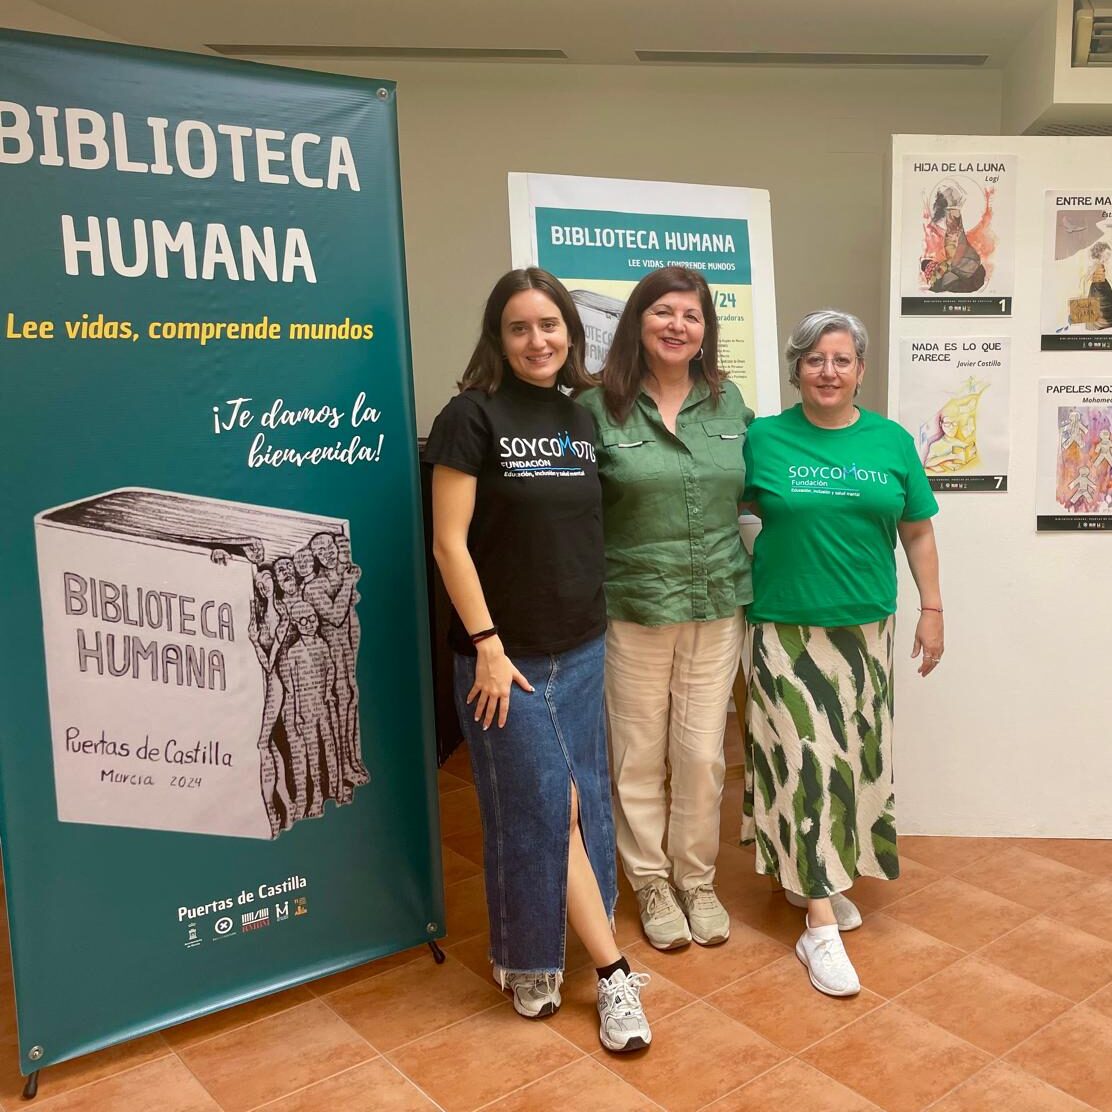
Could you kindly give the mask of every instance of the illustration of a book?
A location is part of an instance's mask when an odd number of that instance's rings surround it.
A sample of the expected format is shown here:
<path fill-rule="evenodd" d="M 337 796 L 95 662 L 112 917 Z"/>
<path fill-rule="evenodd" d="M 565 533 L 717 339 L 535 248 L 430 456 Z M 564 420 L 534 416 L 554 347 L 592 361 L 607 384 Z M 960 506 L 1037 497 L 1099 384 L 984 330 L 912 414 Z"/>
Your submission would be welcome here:
<path fill-rule="evenodd" d="M 59 821 L 271 839 L 301 819 L 321 816 L 326 800 L 345 805 L 369 778 L 361 753 L 355 664 L 359 645 L 356 585 L 360 572 L 352 563 L 348 523 L 343 520 L 155 490 L 129 487 L 46 510 L 35 517 L 58 816 Z"/>
<path fill-rule="evenodd" d="M 600 372 L 613 340 L 615 330 L 625 303 L 618 299 L 588 290 L 576 289 L 571 292 L 571 298 L 576 305 L 585 330 L 586 344 L 585 362 L 587 371 L 595 375 Z"/>

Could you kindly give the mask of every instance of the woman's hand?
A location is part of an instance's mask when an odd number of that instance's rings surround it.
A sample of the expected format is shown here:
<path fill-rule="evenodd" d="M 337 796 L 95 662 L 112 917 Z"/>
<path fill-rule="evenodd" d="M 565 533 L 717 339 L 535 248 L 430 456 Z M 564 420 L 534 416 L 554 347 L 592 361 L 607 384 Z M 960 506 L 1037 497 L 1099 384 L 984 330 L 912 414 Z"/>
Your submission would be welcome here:
<path fill-rule="evenodd" d="M 501 642 L 497 635 L 480 641 L 476 647 L 477 655 L 475 681 L 466 698 L 467 706 L 475 702 L 475 721 L 483 720 L 483 729 L 487 730 L 497 714 L 497 726 L 503 728 L 508 718 L 511 689 L 514 683 L 527 692 L 533 692 L 534 688 L 506 655 Z"/>
<path fill-rule="evenodd" d="M 921 676 L 929 675 L 941 660 L 944 651 L 943 614 L 933 610 L 922 610 L 915 632 L 913 648 L 911 655 L 913 659 L 918 657 L 922 651 L 922 659 L 918 671 Z"/>

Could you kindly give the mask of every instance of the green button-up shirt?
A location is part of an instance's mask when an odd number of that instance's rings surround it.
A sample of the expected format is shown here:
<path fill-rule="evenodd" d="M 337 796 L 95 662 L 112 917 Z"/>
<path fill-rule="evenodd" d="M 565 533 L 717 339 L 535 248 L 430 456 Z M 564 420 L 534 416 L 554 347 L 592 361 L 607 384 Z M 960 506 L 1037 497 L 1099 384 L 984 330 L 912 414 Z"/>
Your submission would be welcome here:
<path fill-rule="evenodd" d="M 653 399 L 642 390 L 627 420 L 619 426 L 605 408 L 602 389 L 589 390 L 577 400 L 593 414 L 598 432 L 597 457 L 602 489 L 607 572 L 606 594 L 609 617 L 650 626 L 725 618 L 752 600 L 751 560 L 740 539 L 737 517 L 745 479 L 742 451 L 747 429 L 754 416 L 735 385 L 728 381 L 716 407 L 705 380 L 696 380 L 678 415 L 674 434 L 667 429 Z"/>

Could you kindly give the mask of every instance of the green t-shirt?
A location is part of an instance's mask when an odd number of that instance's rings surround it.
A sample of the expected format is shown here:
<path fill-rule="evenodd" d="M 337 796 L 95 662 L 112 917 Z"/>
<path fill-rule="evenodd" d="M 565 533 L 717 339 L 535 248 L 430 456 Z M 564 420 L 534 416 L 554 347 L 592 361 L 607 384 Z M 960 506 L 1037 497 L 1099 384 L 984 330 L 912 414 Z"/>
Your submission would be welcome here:
<path fill-rule="evenodd" d="M 606 598 L 609 617 L 651 626 L 730 617 L 752 598 L 750 558 L 740 539 L 737 517 L 744 481 L 742 444 L 753 415 L 733 382 L 725 382 L 716 406 L 704 379 L 696 380 L 678 415 L 674 434 L 667 429 L 653 399 L 642 390 L 627 421 L 618 425 L 605 407 L 602 389 L 587 390 L 576 400 L 593 415 L 598 432 L 597 461 L 602 488 L 606 563 Z"/>
<path fill-rule="evenodd" d="M 895 612 L 897 599 L 895 549 L 898 522 L 928 519 L 939 510 L 910 435 L 896 423 L 862 408 L 859 419 L 846 429 L 828 430 L 809 423 L 799 404 L 779 415 L 755 420 L 744 447 L 746 470 L 745 500 L 756 503 L 763 523 L 754 548 L 754 601 L 747 612 L 751 622 L 769 621 L 832 627 L 866 624 Z"/>

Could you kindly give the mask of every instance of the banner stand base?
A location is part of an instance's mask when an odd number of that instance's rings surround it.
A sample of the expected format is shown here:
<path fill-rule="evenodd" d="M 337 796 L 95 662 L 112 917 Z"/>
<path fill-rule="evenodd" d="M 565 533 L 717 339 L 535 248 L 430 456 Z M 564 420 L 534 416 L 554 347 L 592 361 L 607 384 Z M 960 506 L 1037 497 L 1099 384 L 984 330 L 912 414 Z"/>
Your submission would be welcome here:
<path fill-rule="evenodd" d="M 446 961 L 446 955 L 435 940 L 432 940 L 427 943 L 437 965 L 442 964 Z"/>
<path fill-rule="evenodd" d="M 37 1094 L 38 1086 L 39 1071 L 36 1070 L 27 1076 L 24 1088 L 22 1094 L 22 1100 L 29 1101 L 34 1099 Z"/>

